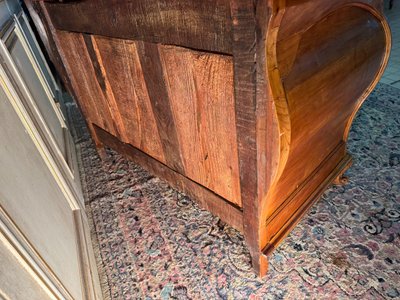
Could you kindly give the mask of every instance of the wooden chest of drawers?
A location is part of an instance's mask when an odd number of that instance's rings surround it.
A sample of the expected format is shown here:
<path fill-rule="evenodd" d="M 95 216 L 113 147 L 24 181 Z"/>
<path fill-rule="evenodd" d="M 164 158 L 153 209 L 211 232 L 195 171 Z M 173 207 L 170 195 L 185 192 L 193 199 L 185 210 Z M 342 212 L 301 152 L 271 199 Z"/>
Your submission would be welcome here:
<path fill-rule="evenodd" d="M 191 196 L 204 207 L 244 233 L 252 257 L 254 269 L 263 276 L 267 269 L 267 256 L 332 182 L 339 179 L 352 161 L 346 150 L 346 140 L 354 115 L 379 79 L 386 64 L 390 47 L 390 33 L 381 11 L 381 1 L 373 0 L 348 1 L 313 0 L 173 0 L 87 1 L 26 1 L 49 53 L 64 81 L 80 104 L 95 142 L 100 150 L 105 145 L 113 147 Z"/>

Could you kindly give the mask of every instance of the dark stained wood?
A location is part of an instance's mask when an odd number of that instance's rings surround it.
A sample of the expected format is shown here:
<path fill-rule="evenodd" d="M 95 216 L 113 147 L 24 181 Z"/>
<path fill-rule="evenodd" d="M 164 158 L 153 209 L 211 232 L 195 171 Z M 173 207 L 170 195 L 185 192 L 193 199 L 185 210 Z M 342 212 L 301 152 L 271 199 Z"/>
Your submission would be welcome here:
<path fill-rule="evenodd" d="M 236 229 L 243 232 L 242 213 L 239 207 L 232 204 L 216 194 L 212 191 L 186 177 L 156 160 L 150 156 L 129 144 L 122 143 L 119 139 L 100 128 L 95 125 L 94 126 L 96 133 L 104 144 L 118 151 L 122 154 L 136 162 L 142 166 L 151 173 L 164 179 L 173 187 L 184 192 L 195 200 L 203 208 L 211 212 L 222 220 Z"/>
<path fill-rule="evenodd" d="M 229 4 L 228 0 L 132 0 L 128 1 L 110 0 L 84 0 L 61 3 L 53 3 L 49 2 L 45 4 L 55 28 L 61 30 L 88 33 L 105 36 L 182 46 L 222 53 L 231 53 L 231 28 Z"/>
<path fill-rule="evenodd" d="M 179 143 L 177 135 L 175 123 L 171 106 L 169 102 L 169 98 L 165 81 L 157 44 L 145 43 L 138 43 L 137 48 L 139 59 L 141 64 L 146 85 L 159 133 L 159 135 L 167 164 L 180 173 L 185 174 L 181 156 Z"/>
<path fill-rule="evenodd" d="M 30 6 L 38 15 L 35 21 L 39 26 L 43 23 L 52 45 L 51 56 L 60 65 L 65 65 L 65 73 L 79 101 L 98 144 L 106 144 L 126 154 L 175 186 L 193 196 L 206 208 L 243 232 L 252 258 L 253 267 L 258 274 L 265 275 L 268 266 L 267 257 L 331 183 L 345 183 L 341 178 L 352 162 L 346 151 L 346 143 L 351 124 L 358 110 L 379 79 L 387 63 L 391 41 L 388 25 L 382 17 L 382 0 L 319 0 L 279 0 L 275 1 L 229 0 L 205 1 L 183 0 L 141 0 L 120 2 L 116 1 L 49 3 Z"/>

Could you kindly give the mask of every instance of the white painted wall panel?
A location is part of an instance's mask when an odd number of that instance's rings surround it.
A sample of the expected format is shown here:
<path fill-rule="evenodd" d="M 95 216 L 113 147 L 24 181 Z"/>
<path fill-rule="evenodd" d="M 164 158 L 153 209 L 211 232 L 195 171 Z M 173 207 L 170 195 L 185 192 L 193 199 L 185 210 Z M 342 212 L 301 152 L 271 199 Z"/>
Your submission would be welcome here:
<path fill-rule="evenodd" d="M 76 235 L 72 209 L 50 171 L 29 133 L 29 129 L 24 126 L 7 97 L 3 89 L 0 89 L 0 197 L 1 205 L 35 248 L 75 299 L 82 299 L 82 292 L 80 278 L 79 259 L 77 250 Z"/>

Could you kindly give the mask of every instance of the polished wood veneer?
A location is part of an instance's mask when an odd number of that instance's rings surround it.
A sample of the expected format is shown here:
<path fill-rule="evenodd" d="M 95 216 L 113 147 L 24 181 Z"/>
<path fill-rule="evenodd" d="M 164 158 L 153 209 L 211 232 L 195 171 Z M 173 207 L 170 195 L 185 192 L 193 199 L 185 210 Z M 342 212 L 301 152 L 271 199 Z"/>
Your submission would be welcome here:
<path fill-rule="evenodd" d="M 362 103 L 377 83 L 387 62 L 391 41 L 388 26 L 382 14 L 382 2 L 375 0 L 350 1 L 306 0 L 257 1 L 241 0 L 139 0 L 135 1 L 26 1 L 49 54 L 68 88 L 80 104 L 95 142 L 101 152 L 104 145 L 112 147 L 136 161 L 177 188 L 186 192 L 212 213 L 244 233 L 252 258 L 254 269 L 262 276 L 267 270 L 267 256 L 289 232 L 307 210 L 332 182 L 340 183 L 343 173 L 351 165 L 351 158 L 346 151 L 346 140 L 353 119 Z"/>

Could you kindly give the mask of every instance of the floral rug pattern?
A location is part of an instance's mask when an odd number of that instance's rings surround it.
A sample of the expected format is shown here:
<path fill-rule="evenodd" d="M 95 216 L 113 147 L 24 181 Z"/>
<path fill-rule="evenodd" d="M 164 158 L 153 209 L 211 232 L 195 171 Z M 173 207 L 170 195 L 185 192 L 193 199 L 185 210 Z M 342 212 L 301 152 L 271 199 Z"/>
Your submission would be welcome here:
<path fill-rule="evenodd" d="M 380 83 L 363 106 L 353 125 L 349 139 L 349 152 L 353 155 L 354 163 L 348 172 L 349 182 L 346 186 L 333 186 L 328 190 L 271 256 L 269 274 L 263 279 L 258 278 L 251 272 L 249 256 L 241 234 L 196 205 L 191 199 L 169 187 L 165 182 L 151 175 L 138 166 L 111 150 L 105 162 L 100 161 L 76 109 L 71 109 L 70 117 L 75 125 L 74 133 L 80 158 L 82 179 L 87 202 L 87 209 L 92 225 L 92 239 L 97 249 L 99 265 L 102 275 L 105 299 L 400 299 L 400 90 Z"/>

